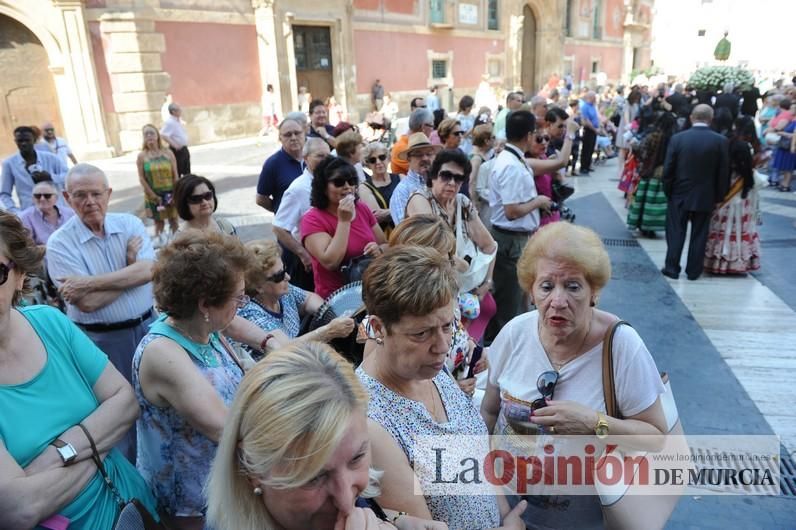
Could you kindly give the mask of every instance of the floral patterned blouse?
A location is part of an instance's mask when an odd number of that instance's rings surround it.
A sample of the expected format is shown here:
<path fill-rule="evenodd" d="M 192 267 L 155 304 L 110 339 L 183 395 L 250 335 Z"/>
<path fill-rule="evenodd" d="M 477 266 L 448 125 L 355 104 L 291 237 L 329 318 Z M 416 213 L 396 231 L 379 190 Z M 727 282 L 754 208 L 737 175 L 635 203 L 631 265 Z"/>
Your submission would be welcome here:
<path fill-rule="evenodd" d="M 215 389 L 226 405 L 230 406 L 243 375 L 242 370 L 225 350 L 216 332 L 211 335 L 210 348 L 189 340 L 167 324 L 163 317 L 150 327 L 150 332 L 141 341 L 133 357 L 133 387 L 142 412 L 137 422 L 137 468 L 154 493 L 160 507 L 170 515 L 184 517 L 204 515 L 206 501 L 202 491 L 218 445 L 198 431 L 172 407 L 161 408 L 152 404 L 145 398 L 140 385 L 139 373 L 143 350 L 154 340 L 165 336 L 177 342 L 190 357 L 196 367 Z"/>
<path fill-rule="evenodd" d="M 433 379 L 449 421 L 439 424 L 431 415 L 423 404 L 405 397 L 389 389 L 376 379 L 368 375 L 361 366 L 355 371 L 369 394 L 368 417 L 383 427 L 403 451 L 410 465 L 417 473 L 414 449 L 416 437 L 426 435 L 432 436 L 457 435 L 464 441 L 474 439 L 476 444 L 489 433 L 479 412 L 468 397 L 443 369 Z M 426 495 L 425 500 L 433 520 L 447 523 L 449 528 L 463 530 L 472 529 L 495 528 L 500 525 L 500 514 L 496 498 L 492 495 Z"/>

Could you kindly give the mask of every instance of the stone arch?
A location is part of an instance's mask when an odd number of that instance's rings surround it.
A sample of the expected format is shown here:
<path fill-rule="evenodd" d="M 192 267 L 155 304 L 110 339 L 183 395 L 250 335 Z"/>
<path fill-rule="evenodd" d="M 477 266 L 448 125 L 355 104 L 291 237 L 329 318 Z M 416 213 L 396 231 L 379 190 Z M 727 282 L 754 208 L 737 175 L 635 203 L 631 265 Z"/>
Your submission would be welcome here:
<path fill-rule="evenodd" d="M 50 0 L 0 0 L 0 15 L 6 16 L 22 25 L 38 39 L 47 54 L 48 66 L 54 82 L 65 135 L 79 158 L 109 156 L 113 151 L 108 144 L 91 46 L 86 24 L 84 2 L 54 2 Z"/>
<path fill-rule="evenodd" d="M 63 69 L 63 47 L 54 34 L 45 26 L 41 24 L 39 20 L 47 20 L 52 16 L 46 12 L 55 9 L 50 2 L 24 2 L 14 3 L 4 0 L 0 0 L 0 15 L 4 15 L 17 21 L 23 25 L 36 36 L 46 51 L 50 62 L 50 68 L 53 72 Z"/>
<path fill-rule="evenodd" d="M 560 72 L 563 58 L 564 22 L 565 5 L 557 0 L 514 0 L 505 4 L 508 18 L 509 36 L 506 42 L 509 70 L 509 82 L 515 87 L 520 87 L 523 83 L 523 64 L 533 62 L 532 88 L 538 89 L 552 72 Z M 532 62 L 526 56 L 523 47 L 524 30 L 525 26 L 524 15 L 527 6 L 535 20 L 535 30 Z"/>

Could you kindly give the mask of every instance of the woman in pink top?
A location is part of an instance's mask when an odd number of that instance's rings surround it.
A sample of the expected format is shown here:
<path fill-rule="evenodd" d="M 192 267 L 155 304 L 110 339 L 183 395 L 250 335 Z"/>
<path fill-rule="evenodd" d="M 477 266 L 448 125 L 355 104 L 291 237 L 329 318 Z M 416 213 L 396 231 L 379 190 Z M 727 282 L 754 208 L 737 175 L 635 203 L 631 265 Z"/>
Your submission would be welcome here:
<path fill-rule="evenodd" d="M 356 170 L 351 164 L 339 158 L 329 156 L 318 165 L 313 176 L 310 200 L 312 207 L 301 220 L 300 228 L 302 241 L 312 260 L 316 294 L 324 298 L 345 284 L 340 268 L 352 259 L 365 255 L 373 257 L 382 253 L 381 245 L 386 245 L 386 240 L 377 220 L 367 205 L 358 201 L 356 193 L 359 182 Z"/>

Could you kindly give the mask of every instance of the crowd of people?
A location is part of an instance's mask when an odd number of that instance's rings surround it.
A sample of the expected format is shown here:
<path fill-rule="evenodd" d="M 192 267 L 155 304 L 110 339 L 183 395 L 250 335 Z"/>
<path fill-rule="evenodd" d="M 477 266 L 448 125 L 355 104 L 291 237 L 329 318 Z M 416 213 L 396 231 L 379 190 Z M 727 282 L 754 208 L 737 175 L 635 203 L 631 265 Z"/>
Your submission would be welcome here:
<path fill-rule="evenodd" d="M 628 326 L 616 331 L 613 346 L 618 417 L 609 417 L 603 393 L 602 344 L 619 317 L 596 308 L 612 266 L 598 234 L 578 225 L 564 203 L 574 191 L 567 177 L 590 175 L 594 165 L 618 156 L 630 227 L 649 237 L 665 229 L 668 249 L 663 275 L 677 278 L 688 222 L 692 224 L 686 274 L 693 281 L 705 270 L 717 274 L 746 272 L 760 267 L 755 171 L 769 164 L 768 181 L 787 191 L 796 159 L 796 88 L 766 94 L 761 114 L 730 87 L 709 99 L 676 85 L 651 92 L 646 87 L 573 93 L 559 86 L 528 99 L 520 90 L 508 93 L 503 108 L 478 107 L 473 96 L 462 96 L 455 114 L 448 115 L 434 93 L 411 100 L 406 132 L 369 138 L 363 126 L 351 125 L 335 101 L 312 100 L 277 123 L 274 106 L 267 107 L 266 129 L 275 128 L 281 147 L 265 161 L 252 200 L 274 214 L 274 240 L 240 241 L 235 226 L 216 214 L 218 199 L 213 180 L 192 173 L 180 106 L 167 102 L 165 126 L 144 125 L 137 165 L 146 214 L 155 224 L 154 240 L 137 215 L 108 212 L 111 184 L 101 168 L 78 161 L 52 127 L 18 127 L 14 136 L 20 152 L 3 162 L 0 221 L 0 367 L 0 523 L 0 527 L 113 529 L 123 499 L 170 528 L 232 530 L 266 528 L 456 528 L 601 527 L 603 519 L 598 496 L 491 495 L 416 496 L 415 438 L 422 435 L 664 434 L 668 431 L 660 397 L 664 390 L 654 360 L 640 336 Z M 307 323 L 336 291 L 361 281 L 363 318 L 343 314 L 313 329 Z M 361 364 L 329 344 L 351 336 L 362 347 Z M 49 305 L 29 305 L 32 281 L 49 286 Z M 371 94 L 375 114 L 392 101 L 377 80 Z"/>

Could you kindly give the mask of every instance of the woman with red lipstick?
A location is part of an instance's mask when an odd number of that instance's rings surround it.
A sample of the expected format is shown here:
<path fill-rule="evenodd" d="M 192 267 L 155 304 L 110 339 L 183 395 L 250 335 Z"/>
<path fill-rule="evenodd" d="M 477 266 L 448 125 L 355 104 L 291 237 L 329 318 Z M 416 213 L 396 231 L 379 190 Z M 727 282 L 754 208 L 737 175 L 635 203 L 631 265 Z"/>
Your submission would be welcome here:
<path fill-rule="evenodd" d="M 639 335 L 630 326 L 619 326 L 613 340 L 613 358 L 617 404 L 624 419 L 607 417 L 602 384 L 602 344 L 607 331 L 620 318 L 596 308 L 598 297 L 610 277 L 611 268 L 609 258 L 598 235 L 590 229 L 566 223 L 553 223 L 541 228 L 527 243 L 517 267 L 519 282 L 538 309 L 516 317 L 501 330 L 490 348 L 490 369 L 487 389 L 480 412 L 492 434 L 534 434 L 540 432 L 569 435 L 659 435 L 666 432 L 666 421 L 659 397 L 664 390 L 656 365 Z M 597 496 L 567 496 L 566 501 L 556 498 L 533 497 L 525 517 L 535 525 L 556 527 L 602 528 L 602 513 Z"/>
<path fill-rule="evenodd" d="M 310 201 L 312 207 L 301 220 L 300 227 L 302 242 L 312 259 L 315 293 L 326 299 L 330 294 L 344 285 L 345 279 L 339 268 L 353 259 L 365 256 L 374 257 L 382 253 L 381 245 L 386 245 L 386 238 L 369 206 L 359 201 L 356 195 L 359 179 L 354 166 L 340 158 L 329 156 L 318 164 L 312 179 Z"/>

